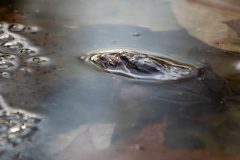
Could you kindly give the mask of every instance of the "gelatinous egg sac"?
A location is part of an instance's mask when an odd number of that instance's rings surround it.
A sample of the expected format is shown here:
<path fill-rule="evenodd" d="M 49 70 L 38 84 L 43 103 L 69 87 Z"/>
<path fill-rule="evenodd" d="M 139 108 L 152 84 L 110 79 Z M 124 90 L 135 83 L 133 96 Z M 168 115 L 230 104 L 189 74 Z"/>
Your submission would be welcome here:
<path fill-rule="evenodd" d="M 104 51 L 92 54 L 88 57 L 85 60 L 91 64 L 104 71 L 111 73 L 139 79 L 162 80 L 174 80 L 181 79 L 193 76 L 197 72 L 195 68 L 189 65 L 180 63 L 173 60 L 168 59 L 150 55 L 139 53 L 140 52 L 130 51 L 115 50 L 113 51 Z"/>

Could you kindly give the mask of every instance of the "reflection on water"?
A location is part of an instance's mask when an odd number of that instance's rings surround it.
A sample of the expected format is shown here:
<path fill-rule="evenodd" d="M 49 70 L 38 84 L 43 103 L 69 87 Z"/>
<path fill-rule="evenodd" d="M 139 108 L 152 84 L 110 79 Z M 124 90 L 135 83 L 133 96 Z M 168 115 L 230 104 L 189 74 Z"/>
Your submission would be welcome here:
<path fill-rule="evenodd" d="M 240 14 L 240 8 L 239 1 L 233 0 L 222 1 L 216 0 L 209 0 L 211 1 L 203 0 L 187 0 L 179 1 L 175 0 L 172 4 L 173 11 L 175 15 L 178 22 L 185 28 L 186 28 L 191 35 L 203 41 L 209 45 L 219 48 L 231 51 L 235 51 L 239 52 L 239 40 L 238 32 L 233 25 L 232 21 L 238 21 Z"/>
<path fill-rule="evenodd" d="M 239 64 L 240 58 L 238 44 L 239 40 L 238 35 L 238 3 L 228 0 L 224 2 L 198 0 L 194 1 L 188 0 L 176 1 L 178 0 L 162 1 L 152 0 L 139 2 L 135 0 L 113 2 L 109 0 L 97 1 L 93 0 L 47 1 L 26 1 L 7 4 L 3 4 L 0 8 L 0 16 L 3 28 L 0 37 L 1 46 L 0 69 L 3 78 L 0 84 L 0 93 L 13 108 L 4 112 L 0 119 L 4 124 L 0 129 L 0 136 L 11 144 L 20 144 L 1 155 L 1 159 L 28 160 L 40 160 L 44 159 L 65 160 L 69 159 L 76 160 L 80 158 L 86 160 L 101 159 L 105 160 L 112 159 L 175 159 L 194 159 L 198 160 L 207 159 L 231 160 L 240 158 L 239 123 Z M 175 62 L 181 62 L 195 67 L 202 66 L 197 77 L 164 83 L 147 81 L 99 72 L 90 68 L 78 58 L 96 50 L 108 51 L 122 48 L 139 51 L 144 54 L 156 53 L 155 57 L 170 57 Z M 31 134 L 31 141 L 20 141 L 18 132 L 24 132 L 31 128 L 35 134 Z M 35 122 L 33 116 L 28 116 L 28 111 L 41 115 L 41 123 Z M 15 140 L 10 139 L 8 132 L 14 132 Z M 3 143 L 3 148 L 8 148 L 7 144 Z M 25 110 L 18 113 L 15 109 Z M 144 67 L 141 62 L 137 67 Z"/>

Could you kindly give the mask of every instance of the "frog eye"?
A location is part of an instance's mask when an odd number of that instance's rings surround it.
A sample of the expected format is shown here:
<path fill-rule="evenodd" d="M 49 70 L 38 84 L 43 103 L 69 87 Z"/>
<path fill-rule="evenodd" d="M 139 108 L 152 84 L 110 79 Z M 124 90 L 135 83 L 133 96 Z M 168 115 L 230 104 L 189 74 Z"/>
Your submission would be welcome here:
<path fill-rule="evenodd" d="M 101 62 L 107 62 L 107 58 L 103 56 L 100 56 L 99 59 Z"/>
<path fill-rule="evenodd" d="M 127 56 L 123 55 L 122 56 L 121 54 L 120 59 L 126 62 L 130 61 L 129 60 L 129 58 Z"/>
<path fill-rule="evenodd" d="M 117 63 L 113 61 L 110 61 L 109 64 L 111 67 L 116 67 L 117 65 Z"/>

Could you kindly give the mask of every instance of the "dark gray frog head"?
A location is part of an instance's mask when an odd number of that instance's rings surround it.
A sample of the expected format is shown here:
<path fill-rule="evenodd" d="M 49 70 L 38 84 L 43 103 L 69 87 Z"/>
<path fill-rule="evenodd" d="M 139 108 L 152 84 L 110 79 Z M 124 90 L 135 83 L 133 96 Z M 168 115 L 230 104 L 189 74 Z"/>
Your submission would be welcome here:
<path fill-rule="evenodd" d="M 191 77 L 197 74 L 197 69 L 193 66 L 175 61 L 171 59 L 150 55 L 139 52 L 128 50 L 116 49 L 118 50 L 111 50 L 96 52 L 91 53 L 89 56 L 83 58 L 85 61 L 94 66 L 102 71 L 110 73 L 124 76 L 136 79 L 151 80 L 156 80 L 160 81 L 173 80 L 183 79 Z"/>

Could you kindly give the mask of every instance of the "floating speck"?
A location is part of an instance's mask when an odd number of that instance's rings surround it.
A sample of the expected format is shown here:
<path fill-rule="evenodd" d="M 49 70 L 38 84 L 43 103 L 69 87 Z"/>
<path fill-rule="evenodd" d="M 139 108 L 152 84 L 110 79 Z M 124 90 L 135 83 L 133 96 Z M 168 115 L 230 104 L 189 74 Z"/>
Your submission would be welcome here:
<path fill-rule="evenodd" d="M 134 37 L 139 37 L 140 35 L 141 34 L 136 32 L 132 34 Z"/>

